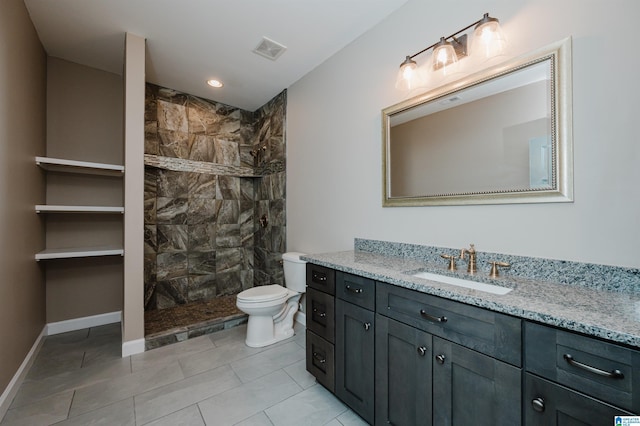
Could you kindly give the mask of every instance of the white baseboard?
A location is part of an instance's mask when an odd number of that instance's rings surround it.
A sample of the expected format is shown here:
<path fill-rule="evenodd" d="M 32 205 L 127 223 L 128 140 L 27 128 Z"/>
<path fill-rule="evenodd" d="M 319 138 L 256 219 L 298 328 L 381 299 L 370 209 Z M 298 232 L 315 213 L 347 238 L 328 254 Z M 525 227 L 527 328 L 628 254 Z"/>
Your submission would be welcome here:
<path fill-rule="evenodd" d="M 122 356 L 123 358 L 127 356 L 134 355 L 140 353 L 145 352 L 145 338 L 135 340 L 123 342 L 122 347 Z"/>
<path fill-rule="evenodd" d="M 27 373 L 34 361 L 39 351 L 46 333 L 47 326 L 45 325 L 33 345 L 15 374 L 0 397 L 0 420 L 4 417 Z"/>
<path fill-rule="evenodd" d="M 300 323 L 301 325 L 306 326 L 306 315 L 304 312 L 298 311 L 295 318 L 296 322 Z"/>
<path fill-rule="evenodd" d="M 121 311 L 106 313 L 97 315 L 67 320 L 58 322 L 48 323 L 45 327 L 47 336 L 93 327 L 114 323 L 120 322 L 122 317 Z"/>

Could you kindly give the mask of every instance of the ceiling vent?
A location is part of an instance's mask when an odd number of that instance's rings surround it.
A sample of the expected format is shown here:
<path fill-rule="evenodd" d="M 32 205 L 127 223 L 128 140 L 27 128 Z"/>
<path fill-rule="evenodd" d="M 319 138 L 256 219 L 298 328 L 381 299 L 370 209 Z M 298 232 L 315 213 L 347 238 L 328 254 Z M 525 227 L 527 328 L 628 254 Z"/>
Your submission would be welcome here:
<path fill-rule="evenodd" d="M 284 53 L 287 48 L 283 45 L 276 42 L 266 37 L 264 37 L 257 46 L 253 51 L 253 52 L 266 58 L 274 61 L 280 56 Z"/>

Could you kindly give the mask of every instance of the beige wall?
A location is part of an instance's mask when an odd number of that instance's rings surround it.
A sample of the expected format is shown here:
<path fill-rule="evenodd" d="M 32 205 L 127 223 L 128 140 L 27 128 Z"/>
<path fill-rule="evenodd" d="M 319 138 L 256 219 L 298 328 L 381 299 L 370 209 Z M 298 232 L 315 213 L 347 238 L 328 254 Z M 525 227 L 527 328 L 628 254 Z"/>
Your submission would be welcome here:
<path fill-rule="evenodd" d="M 123 165 L 122 121 L 123 113 L 123 82 L 120 76 L 49 56 L 47 63 L 47 156 L 58 158 Z M 95 315 L 122 310 L 123 262 L 122 257 L 108 257 L 46 261 L 47 311 L 47 323 Z M 123 246 L 123 215 L 82 215 L 50 214 L 45 217 L 47 247 L 84 247 L 112 245 Z M 47 204 L 94 205 L 123 206 L 123 178 L 67 173 L 47 173 Z"/>
<path fill-rule="evenodd" d="M 636 39 L 636 17 L 640 15 L 640 3 L 636 0 L 618 0 L 611 2 L 600 0 L 489 0 L 482 2 L 462 0 L 441 3 L 435 8 L 432 2 L 409 0 L 402 8 L 291 86 L 288 91 L 287 132 L 287 250 L 314 252 L 351 249 L 355 237 L 460 248 L 475 242 L 477 250 L 634 267 L 640 267 L 638 240 L 640 225 L 640 199 L 637 186 L 640 181 L 640 146 L 637 142 L 637 98 L 640 88 L 637 72 L 640 67 L 640 55 L 632 54 L 622 40 Z M 394 88 L 396 74 L 402 59 L 481 17 L 485 11 L 500 19 L 509 42 L 511 56 L 527 53 L 572 35 L 573 41 L 574 203 L 382 208 L 381 110 L 409 97 Z M 471 57 L 459 62 L 463 68 L 472 65 Z M 431 55 L 423 55 L 417 58 L 422 65 Z"/>
<path fill-rule="evenodd" d="M 45 290 L 42 268 L 34 259 L 34 254 L 44 247 L 43 223 L 34 211 L 34 205 L 44 202 L 45 195 L 43 174 L 35 164 L 34 157 L 45 153 L 45 101 L 46 57 L 22 0 L 2 0 L 0 15 L 0 266 L 0 367 L 0 393 L 2 393 L 43 329 L 45 322 Z"/>

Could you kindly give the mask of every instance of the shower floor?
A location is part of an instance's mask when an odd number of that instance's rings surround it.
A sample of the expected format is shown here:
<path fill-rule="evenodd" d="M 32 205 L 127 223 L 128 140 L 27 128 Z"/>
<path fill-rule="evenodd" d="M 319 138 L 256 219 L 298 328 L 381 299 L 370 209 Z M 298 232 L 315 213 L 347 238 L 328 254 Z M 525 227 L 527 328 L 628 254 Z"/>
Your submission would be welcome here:
<path fill-rule="evenodd" d="M 236 307 L 236 295 L 218 297 L 207 301 L 196 302 L 158 310 L 145 311 L 145 347 L 147 351 L 151 349 L 229 328 L 245 323 L 248 316 Z"/>

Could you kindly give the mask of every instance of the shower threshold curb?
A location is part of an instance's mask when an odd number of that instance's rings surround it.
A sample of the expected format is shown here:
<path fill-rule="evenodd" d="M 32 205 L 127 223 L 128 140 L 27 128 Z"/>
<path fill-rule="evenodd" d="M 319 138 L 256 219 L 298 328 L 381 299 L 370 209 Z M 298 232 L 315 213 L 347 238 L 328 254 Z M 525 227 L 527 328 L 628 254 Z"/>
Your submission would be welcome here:
<path fill-rule="evenodd" d="M 232 328 L 246 323 L 248 319 L 247 314 L 241 313 L 197 323 L 182 327 L 178 327 L 145 336 L 145 350 L 149 350 L 208 334 L 219 331 Z"/>

